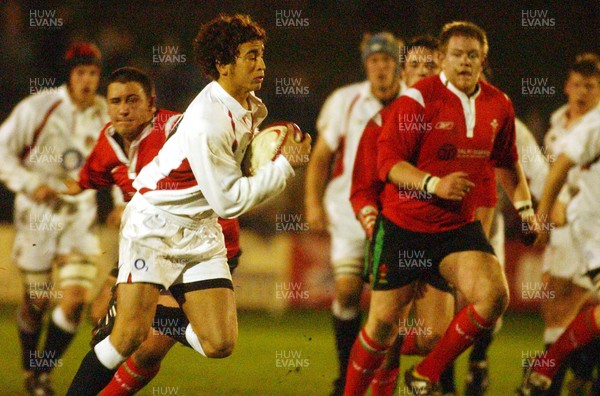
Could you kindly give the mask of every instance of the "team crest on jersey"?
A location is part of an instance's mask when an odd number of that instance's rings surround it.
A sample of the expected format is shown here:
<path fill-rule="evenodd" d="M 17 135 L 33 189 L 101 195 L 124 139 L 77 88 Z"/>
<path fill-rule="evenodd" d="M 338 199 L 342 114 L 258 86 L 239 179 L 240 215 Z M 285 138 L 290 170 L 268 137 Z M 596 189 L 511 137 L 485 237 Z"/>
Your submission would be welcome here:
<path fill-rule="evenodd" d="M 72 148 L 65 151 L 62 155 L 62 166 L 65 170 L 70 171 L 75 170 L 79 168 L 83 162 L 84 157 L 82 153 L 75 149 Z"/>

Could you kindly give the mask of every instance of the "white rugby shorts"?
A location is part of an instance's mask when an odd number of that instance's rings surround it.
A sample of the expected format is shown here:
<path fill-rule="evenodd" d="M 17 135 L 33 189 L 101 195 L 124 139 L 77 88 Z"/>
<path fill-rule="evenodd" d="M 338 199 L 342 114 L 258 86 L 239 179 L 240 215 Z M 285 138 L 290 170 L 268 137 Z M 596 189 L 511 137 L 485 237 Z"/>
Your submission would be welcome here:
<path fill-rule="evenodd" d="M 119 245 L 119 271 L 117 283 L 133 283 L 142 282 L 160 285 L 166 289 L 177 284 L 222 279 L 232 280 L 227 262 L 226 249 L 222 230 L 215 216 L 203 220 L 195 221 L 170 214 L 148 203 L 138 192 L 127 206 L 123 214 Z"/>

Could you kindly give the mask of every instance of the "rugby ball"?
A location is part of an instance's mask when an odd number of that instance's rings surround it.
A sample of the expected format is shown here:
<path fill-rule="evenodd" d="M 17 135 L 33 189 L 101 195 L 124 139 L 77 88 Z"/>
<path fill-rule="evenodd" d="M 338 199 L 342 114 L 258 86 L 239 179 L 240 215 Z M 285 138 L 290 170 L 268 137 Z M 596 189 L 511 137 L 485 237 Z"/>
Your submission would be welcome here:
<path fill-rule="evenodd" d="M 272 124 L 268 126 L 254 136 L 248 146 L 242 162 L 242 171 L 245 176 L 253 176 L 260 167 L 275 159 L 281 154 L 281 149 L 289 138 L 299 143 L 303 140 L 303 133 L 295 123 L 287 121 Z"/>

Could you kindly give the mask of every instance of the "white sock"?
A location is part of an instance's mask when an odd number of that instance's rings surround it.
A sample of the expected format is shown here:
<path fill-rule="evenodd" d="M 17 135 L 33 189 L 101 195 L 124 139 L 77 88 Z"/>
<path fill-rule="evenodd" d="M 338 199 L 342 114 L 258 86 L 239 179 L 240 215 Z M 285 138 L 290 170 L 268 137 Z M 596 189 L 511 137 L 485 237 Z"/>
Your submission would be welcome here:
<path fill-rule="evenodd" d="M 195 332 L 194 331 L 191 324 L 188 324 L 185 333 L 186 339 L 192 347 L 192 348 L 198 352 L 202 355 L 206 357 L 206 355 Z"/>
<path fill-rule="evenodd" d="M 553 344 L 563 333 L 566 329 L 563 327 L 548 327 L 550 328 L 545 328 L 543 338 L 544 336 L 544 343 L 547 344 Z"/>
<path fill-rule="evenodd" d="M 52 320 L 55 325 L 64 331 L 72 334 L 76 333 L 77 328 L 78 324 L 70 322 L 61 306 L 57 306 L 52 312 Z"/>
<path fill-rule="evenodd" d="M 345 321 L 354 319 L 358 316 L 360 311 L 358 307 L 354 307 L 346 308 L 342 307 L 338 300 L 334 298 L 331 308 L 333 316 L 341 320 L 345 320 Z"/>
<path fill-rule="evenodd" d="M 122 362 L 123 362 L 127 359 L 122 356 L 112 344 L 110 340 L 108 335 L 106 338 L 97 344 L 94 348 L 95 353 L 97 356 L 99 361 L 107 368 L 111 370 L 114 370 L 118 368 Z"/>

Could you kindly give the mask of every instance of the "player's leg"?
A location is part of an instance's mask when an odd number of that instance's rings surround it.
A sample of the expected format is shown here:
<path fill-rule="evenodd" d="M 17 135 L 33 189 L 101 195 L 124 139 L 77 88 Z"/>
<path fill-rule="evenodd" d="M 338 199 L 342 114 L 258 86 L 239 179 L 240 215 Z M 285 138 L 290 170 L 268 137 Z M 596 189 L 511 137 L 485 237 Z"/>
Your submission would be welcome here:
<path fill-rule="evenodd" d="M 151 381 L 159 372 L 161 362 L 172 347 L 176 344 L 175 340 L 153 328 L 148 337 L 134 353 L 118 368 L 111 381 L 100 394 L 102 396 L 123 396 L 135 394 Z"/>
<path fill-rule="evenodd" d="M 409 305 L 412 298 L 413 289 L 411 284 L 400 288 L 389 290 L 374 290 L 371 294 L 370 308 L 367 320 L 354 343 L 351 352 L 348 366 L 344 396 L 364 395 L 377 370 L 385 360 L 387 351 L 397 338 L 400 318 L 407 318 Z"/>
<path fill-rule="evenodd" d="M 60 293 L 60 298 L 53 310 L 49 321 L 45 344 L 43 348 L 44 354 L 53 361 L 58 361 L 64 353 L 74 337 L 80 322 L 89 291 L 92 286 L 96 276 L 97 270 L 96 266 L 83 255 L 72 254 L 64 256 L 57 256 L 56 263 L 58 270 L 58 278 Z M 41 371 L 49 373 L 55 365 L 49 363 Z"/>
<path fill-rule="evenodd" d="M 469 356 L 469 363 L 465 383 L 465 392 L 466 396 L 479 396 L 485 394 L 489 385 L 489 377 L 487 352 L 493 340 L 495 333 L 501 328 L 502 322 L 502 317 L 500 317 L 494 329 L 483 333 L 474 343 Z M 504 218 L 501 212 L 496 210 L 496 208 L 480 207 L 475 211 L 475 218 L 481 222 L 485 232 L 489 239 L 498 260 L 503 270 L 505 267 L 505 233 Z M 461 303 L 460 308 L 464 307 Z"/>
<path fill-rule="evenodd" d="M 573 351 L 588 344 L 600 336 L 600 306 L 596 305 L 579 313 L 562 334 L 549 348 L 544 356 L 537 359 L 532 365 L 532 372 L 521 390 L 526 389 L 532 386 L 537 389 L 547 390 L 559 368 Z M 592 281 L 594 288 L 598 290 L 600 283 L 600 219 L 592 215 L 576 218 L 570 225 L 570 230 L 574 245 L 580 261 L 584 266 L 586 273 Z M 544 365 L 550 365 L 553 367 L 540 367 Z"/>
<path fill-rule="evenodd" d="M 411 374 L 426 381 L 438 382 L 440 375 L 447 365 L 451 362 L 472 344 L 481 334 L 492 329 L 496 321 L 506 308 L 508 304 L 508 286 L 505 276 L 481 227 L 478 223 L 472 223 L 452 231 L 452 237 L 446 244 L 439 247 L 442 255 L 454 249 L 454 252 L 444 256 L 439 265 L 439 272 L 445 280 L 454 285 L 465 297 L 469 304 L 456 315 L 442 338 Z"/>
<path fill-rule="evenodd" d="M 49 207 L 35 203 L 25 196 L 17 195 L 15 200 L 14 225 L 16 230 L 15 241 L 13 247 L 13 259 L 21 274 L 21 278 L 24 286 L 24 300 L 17 313 L 17 323 L 22 354 L 23 367 L 25 372 L 25 386 L 29 394 L 50 395 L 54 393 L 49 382 L 49 377 L 45 374 L 40 378 L 41 371 L 48 363 L 44 354 L 37 350 L 41 332 L 43 331 L 43 320 L 52 299 L 60 296 L 52 281 L 51 274 L 52 262 L 56 253 L 60 224 L 56 215 Z"/>
<path fill-rule="evenodd" d="M 211 358 L 224 358 L 229 356 L 233 351 L 237 338 L 238 332 L 235 296 L 232 288 L 221 286 L 210 288 L 194 288 L 198 287 L 204 287 L 200 284 L 196 285 L 189 284 L 192 289 L 184 292 L 184 300 L 180 301 L 181 306 L 190 322 L 186 330 L 186 337 L 192 348 L 204 356 Z"/>
<path fill-rule="evenodd" d="M 363 281 L 360 275 L 362 267 L 361 258 L 347 259 L 339 259 L 333 263 L 335 280 L 335 293 L 331 308 L 333 325 L 338 358 L 339 372 L 338 377 L 334 383 L 333 396 L 340 396 L 343 392 L 350 351 L 360 329 L 361 322 L 360 307 L 360 297 L 363 286 Z"/>
<path fill-rule="evenodd" d="M 84 358 L 72 382 L 67 395 L 72 396 L 95 395 L 103 389 L 110 381 L 120 364 L 137 349 L 148 335 L 155 312 L 156 304 L 159 297 L 159 291 L 156 285 L 148 283 L 119 283 L 117 290 L 119 305 L 114 326 L 111 334 L 95 346 Z"/>

